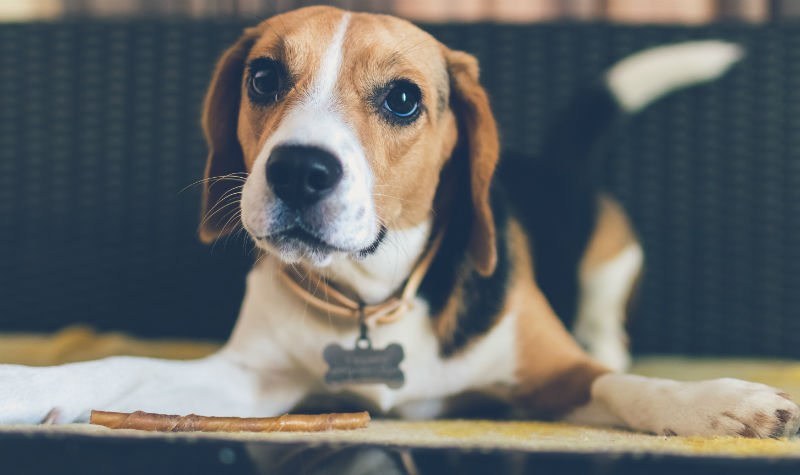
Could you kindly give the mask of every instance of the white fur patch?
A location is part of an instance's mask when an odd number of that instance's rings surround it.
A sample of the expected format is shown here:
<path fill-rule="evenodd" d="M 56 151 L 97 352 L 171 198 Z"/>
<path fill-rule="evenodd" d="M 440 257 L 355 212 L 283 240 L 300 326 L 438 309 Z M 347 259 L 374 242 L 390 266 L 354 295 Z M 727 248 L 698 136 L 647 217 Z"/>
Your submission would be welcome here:
<path fill-rule="evenodd" d="M 370 328 L 370 337 L 375 348 L 383 348 L 392 342 L 404 346 L 405 357 L 400 366 L 405 374 L 406 382 L 399 390 L 380 385 L 355 385 L 347 389 L 372 401 L 384 410 L 419 402 L 443 398 L 469 389 L 502 388 L 508 389 L 515 381 L 516 356 L 514 346 L 508 344 L 515 339 L 515 315 L 505 315 L 492 330 L 466 347 L 462 352 L 448 358 L 442 358 L 425 301 L 415 298 L 410 310 L 395 322 Z M 358 335 L 357 325 L 350 321 L 344 321 L 319 315 L 282 286 L 275 276 L 277 262 L 269 258 L 253 269 L 248 277 L 247 291 L 239 320 L 225 352 L 229 359 L 246 361 L 256 372 L 268 375 L 288 362 L 293 368 L 278 371 L 296 376 L 297 383 L 306 385 L 308 391 L 326 391 L 320 384 L 328 368 L 321 354 L 328 344 L 337 343 L 346 348 L 353 348 Z M 266 385 L 263 397 L 270 398 L 270 386 Z"/>
<path fill-rule="evenodd" d="M 257 375 L 219 355 L 204 359 L 192 361 L 175 361 L 130 357 L 114 357 L 101 360 L 41 368 L 12 365 L 0 365 L 0 423 L 37 423 L 54 407 L 59 411 L 55 423 L 87 422 L 91 409 L 126 412 L 139 410 L 172 414 L 186 414 L 255 416 L 264 411 L 271 413 L 288 410 L 282 403 L 286 398 L 277 397 L 270 400 L 258 400 L 260 382 Z M 276 388 L 280 392 L 289 390 L 289 385 Z"/>
<path fill-rule="evenodd" d="M 713 80 L 719 77 L 744 56 L 744 52 L 740 46 L 728 42 L 709 40 L 711 41 L 694 41 L 652 48 L 630 56 L 617 63 L 607 72 L 606 79 L 609 88 L 623 109 L 629 112 L 639 111 L 657 99 L 676 89 Z"/>
<path fill-rule="evenodd" d="M 350 286 L 366 304 L 377 304 L 389 298 L 406 280 L 426 248 L 431 230 L 431 218 L 415 227 L 398 230 L 388 230 L 383 241 L 375 253 L 360 260 L 344 259 L 336 261 L 322 272 L 339 284 Z"/>
<path fill-rule="evenodd" d="M 316 221 L 320 226 L 315 231 L 321 239 L 336 247 L 353 251 L 367 247 L 371 244 L 378 232 L 377 218 L 372 197 L 373 178 L 365 152 L 350 124 L 338 109 L 336 87 L 340 71 L 342 47 L 350 16 L 349 12 L 343 16 L 331 41 L 322 57 L 310 86 L 299 103 L 289 112 L 277 129 L 267 140 L 255 161 L 242 193 L 242 221 L 246 230 L 253 236 L 268 236 L 281 214 L 280 203 L 268 185 L 265 172 L 268 159 L 274 148 L 281 145 L 304 145 L 318 147 L 330 152 L 338 158 L 342 166 L 342 178 L 333 193 L 315 206 Z M 325 266 L 333 262 L 335 256 L 329 254 L 325 259 L 314 261 L 314 265 Z M 286 254 L 280 257 L 287 262 L 297 261 L 301 256 Z"/>
<path fill-rule="evenodd" d="M 580 279 L 580 293 L 576 320 L 572 331 L 575 338 L 595 360 L 617 371 L 624 371 L 630 364 L 630 358 L 626 344 L 627 338 L 624 327 L 626 305 L 636 278 L 641 270 L 643 262 L 643 252 L 639 243 L 631 243 L 614 258 Z"/>
<path fill-rule="evenodd" d="M 306 100 L 306 105 L 310 107 L 328 107 L 332 105 L 331 97 L 333 95 L 340 71 L 341 61 L 341 55 L 344 38 L 351 17 L 351 13 L 345 13 L 343 16 L 331 42 L 323 56 Z"/>

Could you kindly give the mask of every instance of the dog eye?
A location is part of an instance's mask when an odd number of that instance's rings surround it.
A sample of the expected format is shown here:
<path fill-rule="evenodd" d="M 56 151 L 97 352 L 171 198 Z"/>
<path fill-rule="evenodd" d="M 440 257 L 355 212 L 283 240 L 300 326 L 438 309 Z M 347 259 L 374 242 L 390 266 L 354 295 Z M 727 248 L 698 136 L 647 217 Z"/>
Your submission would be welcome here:
<path fill-rule="evenodd" d="M 260 58 L 251 64 L 250 72 L 249 89 L 250 95 L 252 99 L 258 102 L 270 102 L 276 100 L 281 88 L 281 71 L 278 63 L 273 60 L 265 58 Z"/>
<path fill-rule="evenodd" d="M 397 117 L 403 119 L 410 118 L 419 110 L 421 95 L 421 91 L 417 85 L 405 80 L 394 82 L 384 100 L 384 108 Z"/>

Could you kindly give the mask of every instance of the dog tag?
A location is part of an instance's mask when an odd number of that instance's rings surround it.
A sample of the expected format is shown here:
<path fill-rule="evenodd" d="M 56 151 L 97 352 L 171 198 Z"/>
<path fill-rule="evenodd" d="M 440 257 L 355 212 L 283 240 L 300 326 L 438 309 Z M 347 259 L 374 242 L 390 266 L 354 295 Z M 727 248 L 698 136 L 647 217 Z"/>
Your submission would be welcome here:
<path fill-rule="evenodd" d="M 385 349 L 373 349 L 370 340 L 367 335 L 367 329 L 362 312 L 359 319 L 360 335 L 356 342 L 355 349 L 349 350 L 336 343 L 328 344 L 323 353 L 323 357 L 330 367 L 325 376 L 325 384 L 334 387 L 349 384 L 385 384 L 389 387 L 395 389 L 402 387 L 404 383 L 404 375 L 399 366 L 404 357 L 404 352 L 402 346 L 396 343 L 389 344 Z"/>

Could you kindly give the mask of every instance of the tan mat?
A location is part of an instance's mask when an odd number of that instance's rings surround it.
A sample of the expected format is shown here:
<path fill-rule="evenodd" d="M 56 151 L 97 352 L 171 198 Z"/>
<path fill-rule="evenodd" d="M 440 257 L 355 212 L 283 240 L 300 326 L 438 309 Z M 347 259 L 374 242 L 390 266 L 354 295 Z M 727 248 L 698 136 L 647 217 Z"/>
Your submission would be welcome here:
<path fill-rule="evenodd" d="M 0 432 L 32 432 L 52 434 L 80 434 L 105 437 L 126 436 L 154 438 L 221 439 L 249 441 L 366 443 L 384 445 L 439 447 L 469 447 L 515 449 L 529 451 L 596 452 L 617 453 L 652 453 L 703 456 L 751 456 L 800 458 L 800 439 L 780 440 L 755 440 L 730 437 L 708 438 L 693 438 L 653 436 L 618 430 L 589 428 L 564 424 L 523 421 L 475 421 L 447 420 L 427 422 L 376 420 L 366 429 L 354 431 L 321 433 L 223 434 L 161 434 L 127 430 L 113 430 L 81 424 L 61 426 L 0 426 Z M 87 328 L 71 328 L 49 337 L 29 335 L 0 336 L 0 363 L 52 364 L 119 354 L 181 358 L 197 357 L 211 353 L 218 345 L 206 342 L 142 341 L 116 334 L 96 334 Z M 633 371 L 639 374 L 689 380 L 722 377 L 738 377 L 779 387 L 800 400 L 800 362 L 775 360 L 709 359 L 664 357 L 638 358 Z"/>
<path fill-rule="evenodd" d="M 455 447 L 513 449 L 526 451 L 553 452 L 652 453 L 678 455 L 740 457 L 754 456 L 800 458 L 800 440 L 756 440 L 732 437 L 698 438 L 652 436 L 618 430 L 590 428 L 553 423 L 510 421 L 478 421 L 446 420 L 426 422 L 414 422 L 387 420 L 374 420 L 367 429 L 321 433 L 245 433 L 231 434 L 209 433 L 157 433 L 129 430 L 115 430 L 84 424 L 74 424 L 62 426 L 0 426 L 0 432 L 52 434 L 77 434 L 104 437 L 125 437 L 199 440 L 204 439 L 279 442 L 306 442 L 314 445 L 325 442 L 369 444 L 392 446 L 425 447 Z"/>

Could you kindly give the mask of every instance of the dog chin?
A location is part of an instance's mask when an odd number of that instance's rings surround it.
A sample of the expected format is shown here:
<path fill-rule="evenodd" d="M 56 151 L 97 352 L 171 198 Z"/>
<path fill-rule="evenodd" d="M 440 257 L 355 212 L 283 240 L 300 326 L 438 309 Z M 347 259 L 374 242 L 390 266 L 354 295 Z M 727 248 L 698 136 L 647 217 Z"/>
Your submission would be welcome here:
<path fill-rule="evenodd" d="M 381 226 L 372 242 L 366 246 L 352 249 L 340 248 L 308 232 L 296 227 L 266 236 L 261 236 L 247 231 L 257 247 L 276 257 L 285 264 L 294 264 L 305 262 L 316 267 L 324 267 L 328 266 L 338 259 L 350 259 L 361 260 L 373 253 L 382 242 L 386 234 L 386 228 Z"/>
<path fill-rule="evenodd" d="M 335 252 L 329 252 L 311 248 L 301 249 L 306 246 L 301 245 L 296 248 L 281 250 L 278 257 L 284 264 L 294 264 L 302 262 L 307 262 L 315 267 L 328 267 L 333 261 Z"/>
<path fill-rule="evenodd" d="M 333 250 L 319 248 L 300 241 L 283 241 L 279 243 L 274 242 L 268 239 L 253 237 L 253 241 L 258 248 L 277 258 L 284 264 L 296 264 L 305 262 L 315 267 L 328 267 L 334 260 L 338 256 L 344 255 L 344 253 Z"/>

